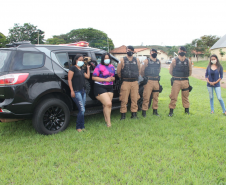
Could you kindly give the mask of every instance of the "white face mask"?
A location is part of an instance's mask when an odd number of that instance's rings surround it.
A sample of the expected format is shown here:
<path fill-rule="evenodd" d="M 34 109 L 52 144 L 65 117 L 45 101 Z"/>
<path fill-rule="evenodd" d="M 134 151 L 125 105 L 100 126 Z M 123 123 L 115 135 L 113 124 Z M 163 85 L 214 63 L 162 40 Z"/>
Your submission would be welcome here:
<path fill-rule="evenodd" d="M 216 64 L 217 61 L 215 60 L 211 60 L 212 65 L 213 64 Z"/>

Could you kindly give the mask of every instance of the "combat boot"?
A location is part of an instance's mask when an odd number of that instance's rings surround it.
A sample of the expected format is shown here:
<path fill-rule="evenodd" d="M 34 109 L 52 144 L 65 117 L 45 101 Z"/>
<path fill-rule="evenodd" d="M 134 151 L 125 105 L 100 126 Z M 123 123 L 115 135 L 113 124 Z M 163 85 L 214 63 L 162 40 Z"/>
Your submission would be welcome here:
<path fill-rule="evenodd" d="M 131 117 L 131 119 L 137 119 L 138 117 L 137 118 L 137 113 L 136 112 L 132 112 Z"/>
<path fill-rule="evenodd" d="M 126 118 L 126 114 L 125 113 L 121 113 L 121 119 L 119 120 L 124 120 Z"/>
<path fill-rule="evenodd" d="M 146 117 L 146 111 L 144 110 L 142 110 L 142 116 L 145 117 Z"/>
<path fill-rule="evenodd" d="M 173 109 L 170 109 L 169 115 L 167 116 L 172 117 L 173 115 Z"/>
<path fill-rule="evenodd" d="M 153 109 L 153 115 L 160 116 L 157 111 L 157 109 Z"/>
<path fill-rule="evenodd" d="M 185 108 L 185 113 L 189 115 L 189 108 Z"/>

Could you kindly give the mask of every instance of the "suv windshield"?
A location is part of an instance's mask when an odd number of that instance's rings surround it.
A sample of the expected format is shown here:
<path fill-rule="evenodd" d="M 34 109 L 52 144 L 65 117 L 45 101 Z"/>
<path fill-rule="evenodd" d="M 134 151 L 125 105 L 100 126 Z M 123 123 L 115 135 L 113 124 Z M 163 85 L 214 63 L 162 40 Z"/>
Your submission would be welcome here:
<path fill-rule="evenodd" d="M 8 61 L 11 53 L 11 51 L 4 50 L 0 50 L 0 72 L 3 72 Z"/>

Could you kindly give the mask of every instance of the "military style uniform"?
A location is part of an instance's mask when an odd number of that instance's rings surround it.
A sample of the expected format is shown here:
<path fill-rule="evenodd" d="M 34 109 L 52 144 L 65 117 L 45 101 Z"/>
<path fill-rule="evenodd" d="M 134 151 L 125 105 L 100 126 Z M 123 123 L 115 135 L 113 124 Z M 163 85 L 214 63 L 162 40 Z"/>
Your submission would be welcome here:
<path fill-rule="evenodd" d="M 182 98 L 182 103 L 184 108 L 188 110 L 189 106 L 189 102 L 188 98 L 189 94 L 189 83 L 188 78 L 192 73 L 192 64 L 186 57 L 184 61 L 180 61 L 179 57 L 177 57 L 176 56 L 175 61 L 172 62 L 170 66 L 170 73 L 173 77 L 172 79 L 173 85 L 172 83 L 172 88 L 170 96 L 169 96 L 171 100 L 169 106 L 169 107 L 171 110 L 175 109 L 178 95 L 180 90 L 183 92 L 181 92 Z"/>
<path fill-rule="evenodd" d="M 144 87 L 143 95 L 143 99 L 142 110 L 147 112 L 150 99 L 151 94 L 153 91 L 153 102 L 152 106 L 153 110 L 157 110 L 158 108 L 159 86 L 160 88 L 159 81 L 160 78 L 159 75 L 161 67 L 161 62 L 157 58 L 155 62 L 149 58 L 145 60 L 143 65 L 141 68 L 141 76 L 148 78 L 147 84 Z"/>
<path fill-rule="evenodd" d="M 127 108 L 128 98 L 130 94 L 131 100 L 131 111 L 132 113 L 136 113 L 138 109 L 138 107 L 137 102 L 140 97 L 139 95 L 139 91 L 138 78 L 140 74 L 140 63 L 138 59 L 134 57 L 133 57 L 131 61 L 126 57 L 123 57 L 123 60 L 118 64 L 117 71 L 118 76 L 123 80 L 120 91 L 120 96 L 119 98 L 121 102 L 121 106 L 120 111 L 121 113 L 125 113 L 127 112 Z"/>

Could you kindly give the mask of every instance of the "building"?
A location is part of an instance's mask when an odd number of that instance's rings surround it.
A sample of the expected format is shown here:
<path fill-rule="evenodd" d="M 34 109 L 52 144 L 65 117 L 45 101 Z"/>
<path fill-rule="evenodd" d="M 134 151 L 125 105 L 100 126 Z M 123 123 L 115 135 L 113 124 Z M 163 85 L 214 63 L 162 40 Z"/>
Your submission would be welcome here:
<path fill-rule="evenodd" d="M 221 60 L 226 61 L 226 56 L 225 54 L 222 58 L 220 54 L 220 49 L 222 49 L 222 51 L 226 52 L 226 35 L 225 35 L 219 39 L 210 49 L 211 51 L 211 55 L 214 54 L 218 56 L 219 60 Z"/>
<path fill-rule="evenodd" d="M 141 63 L 148 57 L 150 57 L 150 48 L 135 48 L 135 54 L 134 56 L 138 57 L 141 62 Z M 127 55 L 126 52 L 126 47 L 124 44 L 123 46 L 116 48 L 110 51 L 110 53 L 118 59 L 119 59 Z M 157 58 L 162 62 L 166 62 L 164 61 L 169 60 L 169 56 L 165 52 L 161 50 L 157 50 L 158 55 Z"/>
<path fill-rule="evenodd" d="M 193 50 L 193 51 L 190 52 L 194 55 L 193 56 L 188 58 L 193 62 L 201 61 L 205 61 L 208 60 L 208 57 L 204 56 L 202 52 L 197 52 Z"/>

